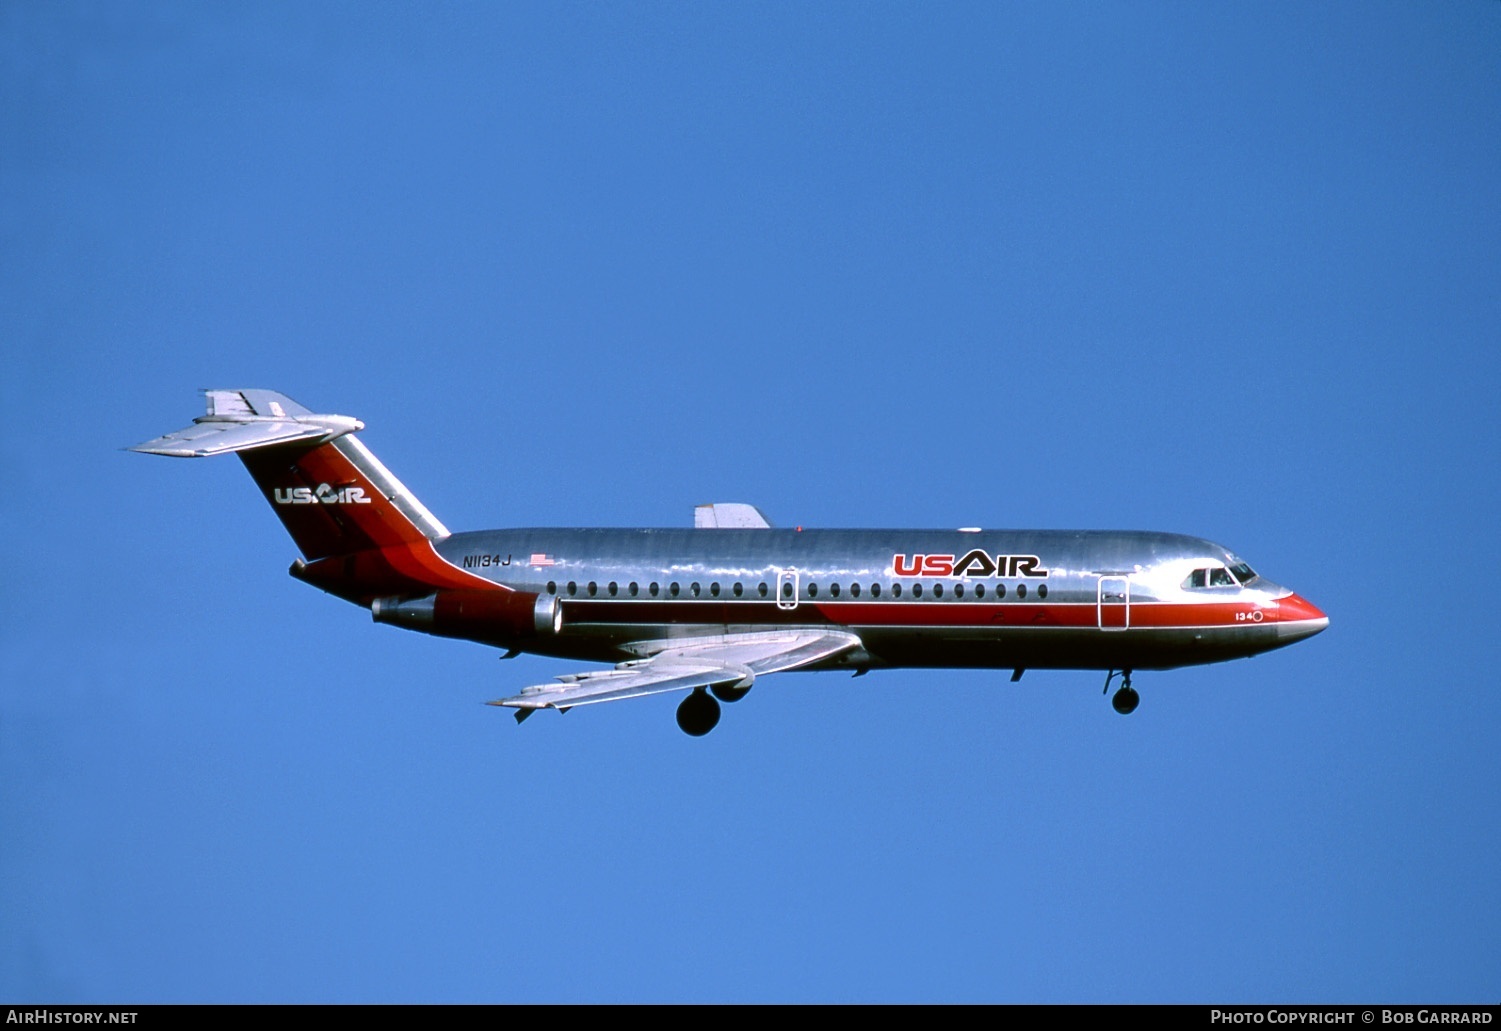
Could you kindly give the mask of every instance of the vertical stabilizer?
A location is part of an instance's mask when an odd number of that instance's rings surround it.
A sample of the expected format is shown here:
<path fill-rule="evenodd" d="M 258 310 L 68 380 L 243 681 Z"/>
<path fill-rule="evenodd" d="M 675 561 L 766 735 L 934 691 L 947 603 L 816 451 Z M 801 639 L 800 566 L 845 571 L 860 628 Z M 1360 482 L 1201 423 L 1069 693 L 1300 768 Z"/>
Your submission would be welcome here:
<path fill-rule="evenodd" d="M 317 414 L 280 393 L 262 390 L 207 390 L 207 412 L 189 427 L 136 446 L 132 450 L 177 457 L 201 457 L 236 452 L 308 562 L 370 550 L 433 541 L 448 536 L 447 529 L 352 433 L 364 428 L 362 422 L 346 416 Z"/>
<path fill-rule="evenodd" d="M 357 440 L 347 435 L 318 445 L 277 445 L 241 451 L 238 455 L 307 560 L 435 540 L 447 536 L 447 529 Z"/>

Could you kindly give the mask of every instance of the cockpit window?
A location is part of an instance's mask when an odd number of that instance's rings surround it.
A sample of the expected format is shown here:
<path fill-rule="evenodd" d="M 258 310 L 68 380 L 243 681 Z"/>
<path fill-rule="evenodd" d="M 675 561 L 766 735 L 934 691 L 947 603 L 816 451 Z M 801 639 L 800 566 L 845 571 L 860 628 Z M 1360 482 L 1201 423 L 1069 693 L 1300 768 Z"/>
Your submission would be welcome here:
<path fill-rule="evenodd" d="M 1247 584 L 1258 575 L 1243 561 L 1231 567 L 1231 572 L 1242 585 Z"/>
<path fill-rule="evenodd" d="M 1197 569 L 1191 572 L 1181 586 L 1186 589 L 1197 589 L 1221 587 L 1236 587 L 1236 579 L 1232 577 L 1232 571 L 1222 566 Z"/>

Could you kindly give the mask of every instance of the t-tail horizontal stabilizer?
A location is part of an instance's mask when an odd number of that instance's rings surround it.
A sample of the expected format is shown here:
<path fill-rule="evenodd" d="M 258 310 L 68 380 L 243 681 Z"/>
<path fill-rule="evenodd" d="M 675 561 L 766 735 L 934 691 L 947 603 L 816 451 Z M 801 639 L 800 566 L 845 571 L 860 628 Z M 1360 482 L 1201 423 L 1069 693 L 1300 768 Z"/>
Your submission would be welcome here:
<path fill-rule="evenodd" d="M 282 394 L 270 390 L 206 390 L 207 414 L 194 420 L 193 425 L 129 448 L 133 451 L 176 457 L 204 457 L 302 441 L 312 444 L 322 443 L 365 428 L 359 420 L 344 415 L 316 414 Z"/>

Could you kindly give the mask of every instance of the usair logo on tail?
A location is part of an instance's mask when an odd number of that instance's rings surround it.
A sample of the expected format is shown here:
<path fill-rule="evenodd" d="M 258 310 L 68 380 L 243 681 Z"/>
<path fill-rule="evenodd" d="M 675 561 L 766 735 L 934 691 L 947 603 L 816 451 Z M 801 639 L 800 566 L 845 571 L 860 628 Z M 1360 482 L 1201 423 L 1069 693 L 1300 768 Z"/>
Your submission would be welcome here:
<path fill-rule="evenodd" d="M 327 483 L 322 483 L 316 489 L 307 487 L 285 488 L 276 488 L 273 493 L 274 502 L 279 505 L 296 504 L 369 504 L 372 500 L 366 496 L 363 488 L 354 486 L 337 488 Z"/>
<path fill-rule="evenodd" d="M 1047 578 L 1050 570 L 1041 567 L 1041 559 L 1035 555 L 990 555 L 975 548 L 957 560 L 952 554 L 915 554 L 910 557 L 900 553 L 893 555 L 893 574 L 900 577 L 924 576 L 939 577 L 1004 577 Z"/>

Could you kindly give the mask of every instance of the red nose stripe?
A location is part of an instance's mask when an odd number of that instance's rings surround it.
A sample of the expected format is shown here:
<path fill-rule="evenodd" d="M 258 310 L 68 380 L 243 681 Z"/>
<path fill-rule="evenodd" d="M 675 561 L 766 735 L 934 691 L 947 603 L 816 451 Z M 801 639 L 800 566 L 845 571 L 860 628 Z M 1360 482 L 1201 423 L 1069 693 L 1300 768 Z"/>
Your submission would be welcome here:
<path fill-rule="evenodd" d="M 1284 622 L 1308 620 L 1327 619 L 1326 614 L 1307 600 L 1296 594 L 1292 594 L 1280 600 L 1279 607 L 1279 619 Z"/>

